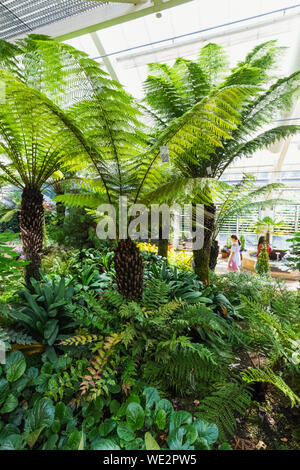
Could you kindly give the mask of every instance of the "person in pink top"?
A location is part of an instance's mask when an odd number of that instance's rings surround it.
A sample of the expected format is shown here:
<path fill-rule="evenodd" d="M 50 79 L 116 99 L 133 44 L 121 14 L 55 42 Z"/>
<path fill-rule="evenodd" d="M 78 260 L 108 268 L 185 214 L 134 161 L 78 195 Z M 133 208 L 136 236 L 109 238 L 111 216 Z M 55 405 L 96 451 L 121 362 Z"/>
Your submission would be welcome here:
<path fill-rule="evenodd" d="M 259 239 L 257 249 L 257 257 L 258 257 L 262 249 L 263 245 L 265 242 L 265 237 L 263 236 L 262 235 Z M 272 251 L 272 249 L 271 247 L 267 242 L 266 246 L 266 250 L 269 255 Z"/>

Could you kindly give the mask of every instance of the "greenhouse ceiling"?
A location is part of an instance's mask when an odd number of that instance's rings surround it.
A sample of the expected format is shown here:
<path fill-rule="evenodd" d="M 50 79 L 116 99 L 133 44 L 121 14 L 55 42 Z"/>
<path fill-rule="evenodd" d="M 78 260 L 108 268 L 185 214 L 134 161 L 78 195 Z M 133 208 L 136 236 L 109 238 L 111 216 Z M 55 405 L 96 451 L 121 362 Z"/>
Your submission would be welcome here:
<path fill-rule="evenodd" d="M 47 34 L 57 36 L 62 35 L 66 37 L 73 37 L 86 32 L 96 31 L 100 28 L 106 27 L 151 13 L 169 8 L 173 6 L 191 1 L 191 0 L 115 0 L 107 2 L 87 0 L 0 0 L 0 38 L 4 39 L 15 38 L 31 33 Z"/>
<path fill-rule="evenodd" d="M 300 68 L 300 4 L 293 0 L 254 0 L 248 2 L 237 0 L 211 0 L 207 2 L 199 0 L 116 0 L 109 2 L 86 0 L 0 0 L 0 38 L 14 41 L 31 33 L 48 34 L 77 47 L 99 62 L 112 78 L 122 83 L 129 92 L 138 99 L 143 98 L 143 82 L 147 76 L 149 63 L 158 62 L 171 64 L 179 57 L 195 60 L 200 48 L 208 42 L 217 42 L 226 48 L 232 66 L 242 59 L 256 44 L 277 38 L 278 43 L 287 49 L 277 74 L 284 76 L 287 72 L 291 73 Z M 299 137 L 294 138 L 255 155 L 249 159 L 243 159 L 228 169 L 229 177 L 233 182 L 245 171 L 249 170 L 258 176 L 268 174 L 272 180 L 285 179 L 287 172 L 294 185 L 300 186 Z M 300 123 L 300 106 L 298 102 L 289 114 L 282 115 L 281 120 L 286 123 Z"/>

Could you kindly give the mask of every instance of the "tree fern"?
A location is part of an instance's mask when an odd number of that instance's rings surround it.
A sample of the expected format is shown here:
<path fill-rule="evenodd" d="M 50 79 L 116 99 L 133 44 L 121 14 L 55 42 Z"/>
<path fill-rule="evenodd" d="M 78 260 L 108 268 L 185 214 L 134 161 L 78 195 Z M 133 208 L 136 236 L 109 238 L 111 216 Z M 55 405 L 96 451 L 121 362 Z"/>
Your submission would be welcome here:
<path fill-rule="evenodd" d="M 291 108 L 292 104 L 298 96 L 299 88 L 300 72 L 296 72 L 288 77 L 282 78 L 274 82 L 274 71 L 283 50 L 273 41 L 269 41 L 255 47 L 231 72 L 226 65 L 226 54 L 222 47 L 215 44 L 209 44 L 200 50 L 199 61 L 192 63 L 183 59 L 177 59 L 173 67 L 162 65 L 151 65 L 150 74 L 145 83 L 147 104 L 165 121 L 167 126 L 171 119 L 177 118 L 173 123 L 179 121 L 178 114 L 183 107 L 181 103 L 187 104 L 196 111 L 197 107 L 194 103 L 199 100 L 203 105 L 208 97 L 218 99 L 218 116 L 226 120 L 226 112 L 231 123 L 235 123 L 235 129 L 224 129 L 231 137 L 221 138 L 221 145 L 218 144 L 219 135 L 214 131 L 213 139 L 200 138 L 188 145 L 184 152 L 174 155 L 172 162 L 182 177 L 192 179 L 219 178 L 230 164 L 239 157 L 252 155 L 256 151 L 267 147 L 273 143 L 291 136 L 299 131 L 299 126 L 279 126 L 260 133 L 264 126 L 271 123 L 276 115 Z M 204 254 L 210 252 L 212 239 L 207 228 L 206 245 L 195 259 L 195 269 L 202 280 L 208 281 L 208 271 L 209 257 Z M 172 110 L 172 103 L 167 102 L 166 88 L 176 90 L 176 102 L 181 105 Z M 208 180 L 203 192 L 213 200 L 212 194 L 215 189 Z M 236 92 L 246 85 L 248 86 L 248 94 L 237 100 Z M 214 221 L 205 220 L 206 227 L 211 227 Z M 182 150 L 175 140 L 176 150 Z M 159 181 L 154 168 L 153 177 Z M 193 195 L 198 196 L 202 186 L 198 186 L 200 190 Z M 186 181 L 186 187 L 191 187 L 191 183 Z M 201 134 L 205 137 L 205 129 Z M 185 117 L 190 111 L 185 111 Z M 147 165 L 152 164 L 147 159 Z M 163 127 L 160 121 L 159 128 Z M 213 204 L 208 202 L 208 207 Z"/>

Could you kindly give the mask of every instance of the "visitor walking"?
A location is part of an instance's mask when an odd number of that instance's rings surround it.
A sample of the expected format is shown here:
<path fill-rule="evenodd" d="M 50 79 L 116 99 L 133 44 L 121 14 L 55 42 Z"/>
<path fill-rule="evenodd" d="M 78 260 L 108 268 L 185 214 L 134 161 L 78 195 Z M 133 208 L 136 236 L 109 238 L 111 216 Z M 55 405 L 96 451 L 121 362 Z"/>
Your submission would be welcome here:
<path fill-rule="evenodd" d="M 241 247 L 241 243 L 237 236 L 236 235 L 232 235 L 231 237 L 231 241 L 232 245 L 231 246 L 229 259 L 228 264 L 228 270 L 233 271 L 240 271 L 241 259 L 240 251 Z"/>

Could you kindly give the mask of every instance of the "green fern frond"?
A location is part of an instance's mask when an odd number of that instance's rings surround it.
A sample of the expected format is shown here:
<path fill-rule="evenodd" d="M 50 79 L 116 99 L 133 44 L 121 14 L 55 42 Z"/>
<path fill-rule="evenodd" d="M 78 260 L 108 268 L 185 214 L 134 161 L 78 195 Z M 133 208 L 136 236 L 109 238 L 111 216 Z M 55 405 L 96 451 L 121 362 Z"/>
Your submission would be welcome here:
<path fill-rule="evenodd" d="M 76 346 L 89 344 L 93 342 L 100 341 L 104 338 L 104 337 L 93 334 L 89 334 L 85 335 L 79 335 L 73 336 L 64 340 L 60 341 L 59 345 L 62 346 Z"/>
<path fill-rule="evenodd" d="M 226 441 L 228 437 L 234 435 L 236 428 L 236 414 L 243 415 L 251 402 L 251 393 L 249 388 L 235 382 L 229 382 L 221 387 L 210 395 L 202 400 L 199 406 L 200 412 L 199 417 L 200 417 L 210 422 L 217 424 L 221 441 Z"/>
<path fill-rule="evenodd" d="M 54 198 L 54 202 L 60 202 L 67 206 L 76 207 L 85 207 L 90 208 L 95 210 L 108 199 L 105 196 L 96 194 L 65 194 L 63 195 L 59 195 Z"/>
<path fill-rule="evenodd" d="M 243 371 L 241 374 L 243 380 L 248 383 L 259 382 L 271 383 L 273 385 L 277 388 L 285 395 L 290 399 L 292 407 L 300 403 L 300 399 L 291 389 L 282 378 L 274 373 L 270 368 L 266 367 L 263 369 L 252 368 L 253 367 Z"/>
<path fill-rule="evenodd" d="M 161 306 L 167 304 L 168 300 L 169 300 L 170 286 L 164 282 L 157 279 L 154 279 L 150 284 L 150 285 L 145 288 L 143 295 L 142 301 L 144 306 L 148 308 L 153 310 L 157 309 Z"/>
<path fill-rule="evenodd" d="M 30 336 L 27 332 L 14 329 L 10 328 L 6 328 L 5 331 L 7 336 L 10 343 L 11 344 L 31 345 L 36 343 L 36 340 Z"/>
<path fill-rule="evenodd" d="M 119 314 L 121 318 L 130 319 L 134 319 L 138 316 L 143 316 L 143 311 L 139 304 L 135 302 L 128 302 L 128 303 L 121 305 L 120 309 L 119 310 Z"/>

